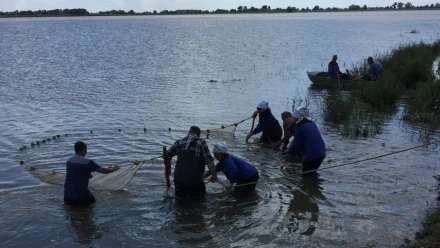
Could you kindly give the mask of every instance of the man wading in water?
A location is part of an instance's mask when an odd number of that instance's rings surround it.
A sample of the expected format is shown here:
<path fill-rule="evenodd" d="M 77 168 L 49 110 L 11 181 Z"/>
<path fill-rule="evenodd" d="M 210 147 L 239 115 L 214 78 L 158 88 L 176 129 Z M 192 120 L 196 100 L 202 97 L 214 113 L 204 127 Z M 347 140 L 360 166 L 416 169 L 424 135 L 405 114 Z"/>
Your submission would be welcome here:
<path fill-rule="evenodd" d="M 293 155 L 301 155 L 303 159 L 302 163 L 303 165 L 302 171 L 307 173 L 303 175 L 310 176 L 316 176 L 316 171 L 320 166 L 326 156 L 326 147 L 321 135 L 316 124 L 307 118 L 309 111 L 306 107 L 301 106 L 294 110 L 293 114 L 291 114 L 284 112 L 282 116 L 285 133 L 284 139 L 281 140 L 277 145 L 284 143 L 282 150 L 284 151 L 291 135 L 294 135 L 294 139 L 289 147 L 289 153 Z"/>
<path fill-rule="evenodd" d="M 117 165 L 111 168 L 102 168 L 92 160 L 85 158 L 87 151 L 87 145 L 81 141 L 77 141 L 74 146 L 75 155 L 68 160 L 66 166 L 66 177 L 64 185 L 64 202 L 70 204 L 83 204 L 85 205 L 94 203 L 95 199 L 91 192 L 88 190 L 88 186 L 89 180 L 92 177 L 91 172 L 98 172 L 104 174 L 108 174 L 113 172 L 119 169 Z"/>
<path fill-rule="evenodd" d="M 263 132 L 260 138 L 260 142 L 266 142 L 270 143 L 277 142 L 281 139 L 282 135 L 282 129 L 278 121 L 272 114 L 267 102 L 263 101 L 257 105 L 257 110 L 253 113 L 252 117 L 255 119 L 258 113 L 259 117 L 259 122 L 255 129 L 248 134 L 246 138 L 246 143 L 254 135 L 259 134 L 257 133 Z"/>
<path fill-rule="evenodd" d="M 205 165 L 207 165 L 209 170 L 211 173 L 211 181 L 214 182 L 217 180 L 216 169 L 214 164 L 214 160 L 205 141 L 200 138 L 201 131 L 199 127 L 195 126 L 192 126 L 189 131 L 187 136 L 177 141 L 168 149 L 166 161 L 168 167 L 170 167 L 172 157 L 177 156 L 177 160 L 174 173 L 175 197 L 191 197 L 202 198 L 206 192 L 205 184 L 203 180 L 203 176 L 205 171 Z"/>

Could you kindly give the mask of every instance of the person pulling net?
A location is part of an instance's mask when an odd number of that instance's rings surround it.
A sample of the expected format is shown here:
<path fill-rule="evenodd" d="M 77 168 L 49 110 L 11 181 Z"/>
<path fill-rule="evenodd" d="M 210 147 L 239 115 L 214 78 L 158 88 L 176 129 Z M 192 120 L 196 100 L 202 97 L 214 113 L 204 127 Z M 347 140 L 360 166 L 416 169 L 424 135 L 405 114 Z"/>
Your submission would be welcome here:
<path fill-rule="evenodd" d="M 143 164 L 155 161 L 153 160 L 169 156 L 165 148 L 162 155 L 151 159 L 141 161 L 137 161 L 133 164 L 121 167 L 116 171 L 109 174 L 104 174 L 91 170 L 90 173 L 91 177 L 88 181 L 88 187 L 93 189 L 115 191 L 123 189 L 132 179 Z M 29 171 L 33 175 L 45 183 L 57 185 L 64 185 L 66 180 L 66 172 L 56 171 L 45 171 L 32 167 L 25 166 Z M 223 133 L 234 133 L 238 125 L 251 118 L 247 118 L 235 123 L 222 126 L 219 128 L 204 131 L 208 133 L 212 131 L 219 131 Z M 171 173 L 171 168 L 167 164 L 165 167 L 165 175 L 167 182 L 167 186 L 170 187 L 169 177 Z M 24 160 L 19 163 L 24 164 Z M 204 132 L 201 129 L 200 133 Z"/>
<path fill-rule="evenodd" d="M 216 171 L 218 172 L 222 171 L 226 176 L 229 181 L 229 185 L 221 183 L 228 190 L 232 189 L 235 183 L 234 192 L 240 194 L 247 193 L 255 189 L 257 183 L 259 179 L 259 174 L 256 168 L 252 165 L 243 159 L 237 157 L 230 154 L 228 150 L 226 142 L 220 142 L 215 144 L 213 150 L 214 156 L 219 162 L 216 166 Z M 204 177 L 208 177 L 211 176 L 211 172 L 209 171 L 205 173 Z"/>
<path fill-rule="evenodd" d="M 251 117 L 255 119 L 259 115 L 259 121 L 257 126 L 248 134 L 246 138 L 246 143 L 254 135 L 259 134 L 257 133 L 263 132 L 260 138 L 260 142 L 267 142 L 272 144 L 279 141 L 282 137 L 282 129 L 277 119 L 273 115 L 270 108 L 268 103 L 265 101 L 261 101 L 257 106 L 255 111 Z"/>

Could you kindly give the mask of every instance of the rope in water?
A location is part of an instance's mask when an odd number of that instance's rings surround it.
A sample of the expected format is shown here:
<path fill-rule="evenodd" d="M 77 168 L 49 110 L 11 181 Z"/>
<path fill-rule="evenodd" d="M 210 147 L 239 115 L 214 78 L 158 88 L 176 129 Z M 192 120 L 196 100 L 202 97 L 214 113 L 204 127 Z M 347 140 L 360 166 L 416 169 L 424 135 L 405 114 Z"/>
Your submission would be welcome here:
<path fill-rule="evenodd" d="M 440 140 L 436 140 L 434 141 L 426 144 L 413 147 L 393 152 L 373 157 L 355 161 L 345 163 L 333 166 L 306 171 L 305 171 L 300 174 L 305 174 L 307 173 L 325 170 L 331 169 L 335 168 L 349 165 L 373 160 L 380 158 L 397 154 L 427 146 L 440 143 Z M 283 176 L 281 177 L 263 180 L 259 180 L 259 182 L 269 182 L 274 180 L 278 180 L 286 177 Z M 255 184 L 258 182 L 250 182 L 252 183 L 247 183 L 243 184 L 235 185 L 235 187 L 240 187 Z"/>

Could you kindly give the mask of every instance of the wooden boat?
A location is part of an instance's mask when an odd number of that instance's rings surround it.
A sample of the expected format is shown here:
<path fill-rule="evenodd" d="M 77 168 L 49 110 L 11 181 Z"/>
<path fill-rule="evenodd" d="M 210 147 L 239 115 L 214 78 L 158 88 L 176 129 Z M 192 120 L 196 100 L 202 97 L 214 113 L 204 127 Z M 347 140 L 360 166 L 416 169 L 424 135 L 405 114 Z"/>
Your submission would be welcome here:
<path fill-rule="evenodd" d="M 367 81 L 361 79 L 352 77 L 348 80 L 344 80 L 335 78 L 327 77 L 328 73 L 319 72 L 313 71 L 315 72 L 307 72 L 308 76 L 310 80 L 313 84 L 315 86 L 325 87 L 336 88 L 342 87 L 344 88 L 357 85 L 358 85 Z"/>

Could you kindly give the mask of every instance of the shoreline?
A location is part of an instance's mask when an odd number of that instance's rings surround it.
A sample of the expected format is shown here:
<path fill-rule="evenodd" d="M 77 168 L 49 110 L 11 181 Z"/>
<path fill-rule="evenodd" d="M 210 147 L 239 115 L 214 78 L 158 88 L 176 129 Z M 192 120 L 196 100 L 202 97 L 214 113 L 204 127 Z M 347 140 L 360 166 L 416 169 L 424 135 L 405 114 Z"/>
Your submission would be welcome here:
<path fill-rule="evenodd" d="M 408 242 L 408 244 L 402 247 L 411 248 L 427 247 L 425 248 L 433 247 L 440 247 L 440 174 L 435 176 L 438 181 L 438 187 L 437 207 L 435 207 L 430 211 L 428 212 L 423 221 L 420 230 L 415 233 L 416 236 L 414 240 Z"/>
<path fill-rule="evenodd" d="M 268 14 L 287 14 L 291 15 L 298 14 L 312 14 L 335 13 L 349 13 L 388 12 L 400 12 L 423 11 L 440 11 L 440 8 L 430 8 L 428 9 L 394 9 L 396 10 L 388 9 L 350 10 L 313 11 L 306 11 L 284 12 L 224 12 L 213 12 L 191 13 L 174 13 L 170 12 L 166 13 L 159 13 L 155 14 L 151 13 L 139 13 L 131 14 L 127 13 L 121 14 L 105 14 L 93 13 L 81 15 L 71 15 L 67 14 L 57 15 L 10 15 L 0 14 L 0 18 L 40 18 L 51 17 L 49 18 L 58 17 L 102 17 L 100 16 L 107 17 L 121 16 L 124 17 L 131 16 L 135 17 L 148 16 L 196 16 L 219 15 L 235 15 Z"/>

